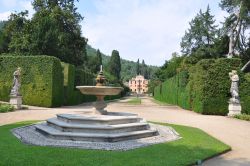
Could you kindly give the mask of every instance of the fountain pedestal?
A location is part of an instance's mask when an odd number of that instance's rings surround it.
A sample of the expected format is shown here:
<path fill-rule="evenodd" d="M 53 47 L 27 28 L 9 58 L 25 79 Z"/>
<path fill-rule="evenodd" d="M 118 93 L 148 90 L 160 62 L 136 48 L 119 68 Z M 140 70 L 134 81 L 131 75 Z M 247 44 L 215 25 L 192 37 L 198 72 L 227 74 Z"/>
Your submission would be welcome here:
<path fill-rule="evenodd" d="M 106 101 L 105 103 L 104 98 L 106 96 L 95 96 L 97 97 L 97 101 L 92 105 L 96 108 L 93 109 L 95 110 L 94 113 L 96 114 L 103 115 L 107 115 L 107 110 L 104 109 L 107 107 Z"/>

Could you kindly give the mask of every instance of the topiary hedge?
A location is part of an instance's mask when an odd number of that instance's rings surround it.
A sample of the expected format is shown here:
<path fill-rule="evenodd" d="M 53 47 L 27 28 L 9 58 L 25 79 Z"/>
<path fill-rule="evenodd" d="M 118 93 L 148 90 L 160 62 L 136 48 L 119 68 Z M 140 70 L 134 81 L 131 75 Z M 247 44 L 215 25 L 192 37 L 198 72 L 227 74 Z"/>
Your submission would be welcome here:
<path fill-rule="evenodd" d="M 79 104 L 84 102 L 88 102 L 95 101 L 95 96 L 87 95 L 83 95 L 79 90 L 75 88 L 76 86 L 85 85 L 93 85 L 94 76 L 93 74 L 81 69 L 76 69 L 74 65 L 69 64 L 65 63 L 62 63 L 63 70 L 64 76 L 64 105 L 74 105 Z"/>
<path fill-rule="evenodd" d="M 190 109 L 189 92 L 186 86 L 188 82 L 188 72 L 186 71 L 182 71 L 182 72 L 167 80 L 159 86 L 155 88 L 154 93 L 154 98 L 160 101 L 162 101 L 167 103 L 181 106 L 181 107 L 186 109 Z"/>
<path fill-rule="evenodd" d="M 237 69 L 240 76 L 240 95 L 242 103 L 242 109 L 244 113 L 250 114 L 250 74 L 245 74 L 240 72 L 241 60 L 234 58 L 230 59 L 222 58 L 220 59 L 207 59 L 199 61 L 196 65 L 190 68 L 188 73 L 182 72 L 171 78 L 167 80 L 161 85 L 155 88 L 154 94 L 155 99 L 180 106 L 187 109 L 191 109 L 196 112 L 204 114 L 221 115 L 226 115 L 228 112 L 228 101 L 231 96 L 230 91 L 231 81 L 228 74 L 230 72 Z"/>
<path fill-rule="evenodd" d="M 234 70 L 239 70 L 241 63 L 240 59 L 233 58 L 233 59 L 222 58 L 220 59 L 207 59 L 199 61 L 190 71 L 190 80 L 189 85 L 191 88 L 192 108 L 195 112 L 198 112 L 203 114 L 226 115 L 228 112 L 228 101 L 230 97 L 230 90 L 231 82 L 228 73 Z"/>
<path fill-rule="evenodd" d="M 7 56 L 0 56 L 0 100 L 5 101 L 9 101 L 9 96 L 12 85 L 13 77 L 13 73 L 17 67 L 21 67 L 22 71 L 21 82 L 22 85 L 20 90 L 23 97 L 23 103 L 29 105 L 33 105 L 47 107 L 52 107 L 61 106 L 63 102 L 63 81 L 62 70 L 60 60 L 54 57 L 48 56 L 13 56 L 9 55 Z"/>

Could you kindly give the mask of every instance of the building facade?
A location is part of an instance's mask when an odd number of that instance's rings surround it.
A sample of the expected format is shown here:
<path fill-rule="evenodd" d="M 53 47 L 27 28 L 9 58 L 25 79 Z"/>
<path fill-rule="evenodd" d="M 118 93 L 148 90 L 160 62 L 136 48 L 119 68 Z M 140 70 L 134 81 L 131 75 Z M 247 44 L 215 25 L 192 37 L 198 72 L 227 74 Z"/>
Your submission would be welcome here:
<path fill-rule="evenodd" d="M 129 79 L 129 87 L 132 93 L 133 92 L 139 94 L 147 93 L 148 91 L 148 85 L 149 81 L 148 80 L 144 78 L 145 77 L 141 75 L 137 75 L 136 77 L 131 79 L 130 81 Z"/>

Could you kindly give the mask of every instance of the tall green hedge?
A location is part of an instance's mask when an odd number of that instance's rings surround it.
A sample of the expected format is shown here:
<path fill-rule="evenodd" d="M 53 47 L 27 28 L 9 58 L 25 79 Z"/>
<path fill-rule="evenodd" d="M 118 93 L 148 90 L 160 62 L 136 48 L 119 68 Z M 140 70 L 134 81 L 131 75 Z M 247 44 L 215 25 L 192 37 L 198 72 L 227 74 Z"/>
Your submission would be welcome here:
<path fill-rule="evenodd" d="M 188 72 L 184 71 L 181 72 L 175 76 L 167 80 L 159 86 L 155 88 L 154 92 L 154 96 L 156 100 L 162 101 L 167 103 L 181 106 L 181 107 L 186 109 L 190 109 L 189 92 L 186 86 L 188 82 Z"/>
<path fill-rule="evenodd" d="M 93 74 L 81 69 L 76 69 L 74 65 L 69 64 L 65 63 L 62 63 L 63 70 L 64 76 L 64 105 L 74 105 L 79 104 L 83 102 L 86 102 L 95 101 L 95 96 L 87 95 L 83 95 L 79 90 L 75 88 L 76 86 L 85 85 L 93 85 L 94 76 Z"/>
<path fill-rule="evenodd" d="M 231 81 L 228 74 L 230 72 L 233 70 L 238 70 L 240 77 L 240 94 L 242 105 L 243 112 L 250 114 L 250 74 L 245 74 L 240 72 L 241 60 L 236 58 L 230 59 L 223 58 L 219 59 L 207 59 L 199 61 L 196 65 L 190 68 L 189 72 L 182 72 L 171 78 L 167 80 L 161 85 L 155 88 L 154 97 L 159 100 L 172 104 L 178 105 L 182 107 L 187 109 L 191 109 L 196 112 L 204 114 L 221 115 L 226 115 L 228 112 L 228 101 L 231 96 L 230 91 Z"/>
<path fill-rule="evenodd" d="M 54 107 L 61 106 L 63 101 L 63 80 L 61 64 L 59 59 L 49 56 L 13 56 L 10 55 L 6 56 L 0 56 L 0 100 L 9 101 L 9 96 L 12 85 L 13 77 L 13 73 L 17 67 L 21 67 L 22 71 L 21 82 L 22 85 L 20 90 L 22 94 L 23 98 L 23 103 L 29 105 L 33 105 L 47 107 Z"/>
<path fill-rule="evenodd" d="M 228 103 L 230 96 L 230 90 L 231 82 L 228 73 L 234 70 L 239 70 L 241 63 L 240 59 L 231 59 L 223 58 L 221 59 L 208 59 L 199 61 L 190 71 L 190 80 L 189 84 L 191 92 L 192 104 L 192 109 L 197 112 L 204 114 L 225 115 L 228 113 Z"/>

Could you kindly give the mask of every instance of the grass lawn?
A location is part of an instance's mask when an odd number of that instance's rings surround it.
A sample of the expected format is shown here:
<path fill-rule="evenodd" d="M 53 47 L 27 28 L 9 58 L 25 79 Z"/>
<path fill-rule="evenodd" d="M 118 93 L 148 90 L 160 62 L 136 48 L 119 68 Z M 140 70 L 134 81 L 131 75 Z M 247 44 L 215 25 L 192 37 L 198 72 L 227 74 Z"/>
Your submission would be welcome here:
<path fill-rule="evenodd" d="M 127 101 L 127 103 L 133 105 L 137 105 L 141 104 L 141 99 L 139 98 L 131 98 L 131 99 Z"/>
<path fill-rule="evenodd" d="M 170 166 L 189 165 L 194 163 L 198 160 L 202 160 L 224 152 L 230 150 L 230 147 L 215 139 L 199 129 L 176 125 L 169 125 L 176 129 L 183 138 L 173 142 L 154 145 L 148 147 L 122 152 L 112 151 L 90 150 L 64 148 L 50 147 L 45 147 L 26 145 L 21 142 L 11 134 L 10 129 L 29 124 L 32 122 L 22 122 L 22 123 L 0 126 L 0 165 L 3 166 L 11 165 L 26 166 L 49 165 L 58 166 L 67 165 L 78 166 L 76 165 L 89 166 L 155 166 Z"/>

